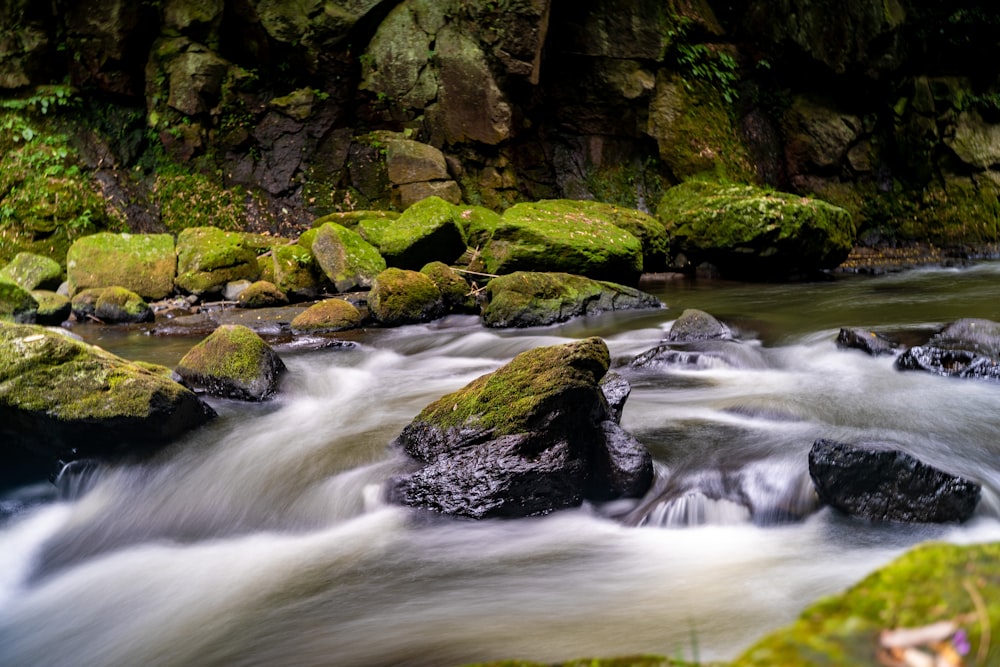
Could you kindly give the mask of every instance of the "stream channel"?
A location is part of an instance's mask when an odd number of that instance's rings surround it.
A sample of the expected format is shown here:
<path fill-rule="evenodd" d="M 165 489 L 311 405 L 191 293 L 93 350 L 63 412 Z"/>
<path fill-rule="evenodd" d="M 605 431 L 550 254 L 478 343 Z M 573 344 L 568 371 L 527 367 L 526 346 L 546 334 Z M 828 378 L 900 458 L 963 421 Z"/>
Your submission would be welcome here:
<path fill-rule="evenodd" d="M 791 621 L 813 600 L 842 590 L 922 540 L 961 542 L 1000 540 L 1000 384 L 895 370 L 892 359 L 836 348 L 839 327 L 869 327 L 915 345 L 958 317 L 1000 318 L 1000 263 L 986 262 L 962 268 L 928 268 L 875 277 L 838 275 L 828 283 L 756 284 L 703 280 L 673 280 L 643 286 L 670 306 L 665 310 L 612 313 L 539 329 L 489 330 L 471 316 L 454 316 L 429 324 L 362 332 L 357 348 L 280 352 L 289 369 L 277 399 L 260 405 L 210 399 L 221 418 L 171 446 L 147 463 L 91 471 L 61 485 L 35 484 L 0 493 L 0 664 L 7 666 L 255 665 L 444 666 L 506 658 L 551 661 L 646 652 L 704 661 L 732 658 L 763 634 Z M 388 444 L 425 405 L 504 364 L 520 351 L 593 335 L 606 339 L 614 368 L 633 383 L 621 423 L 652 451 L 659 479 L 643 501 L 583 507 L 533 519 L 474 521 L 431 516 L 383 502 L 383 482 L 406 464 Z M 813 508 L 806 454 L 816 438 L 883 441 L 984 486 L 974 519 L 962 525 L 876 524 Z M 660 342 L 681 310 L 690 306 L 712 313 L 739 333 L 742 352 L 732 364 L 709 362 L 637 369 L 627 362 Z M 193 341 L 80 327 L 86 339 L 126 357 L 174 366 Z"/>

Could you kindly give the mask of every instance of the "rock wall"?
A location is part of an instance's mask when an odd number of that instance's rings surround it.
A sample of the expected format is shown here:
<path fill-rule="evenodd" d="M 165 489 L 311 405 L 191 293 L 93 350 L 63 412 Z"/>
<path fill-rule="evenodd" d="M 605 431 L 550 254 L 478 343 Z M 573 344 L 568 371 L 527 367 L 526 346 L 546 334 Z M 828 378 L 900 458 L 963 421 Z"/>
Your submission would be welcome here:
<path fill-rule="evenodd" d="M 402 207 L 428 194 L 499 209 L 521 200 L 561 197 L 601 200 L 649 211 L 667 186 L 706 173 L 725 179 L 766 184 L 831 201 L 852 211 L 867 244 L 919 241 L 980 247 L 998 240 L 1000 173 L 1000 82 L 984 66 L 1000 54 L 995 35 L 1000 19 L 986 2 L 911 0 L 741 0 L 465 0 L 301 0 L 163 0 L 152 2 L 59 0 L 44 4 L 13 0 L 0 9 L 0 24 L 12 28 L 0 42 L 0 90 L 7 101 L 36 99 L 39 84 L 69 83 L 76 104 L 68 113 L 83 127 L 72 133 L 81 166 L 130 229 L 167 230 L 162 178 L 167 164 L 206 176 L 214 187 L 247 193 L 237 201 L 250 228 L 300 227 L 317 215 L 359 207 Z M 5 121 L 0 134 L 20 129 Z"/>

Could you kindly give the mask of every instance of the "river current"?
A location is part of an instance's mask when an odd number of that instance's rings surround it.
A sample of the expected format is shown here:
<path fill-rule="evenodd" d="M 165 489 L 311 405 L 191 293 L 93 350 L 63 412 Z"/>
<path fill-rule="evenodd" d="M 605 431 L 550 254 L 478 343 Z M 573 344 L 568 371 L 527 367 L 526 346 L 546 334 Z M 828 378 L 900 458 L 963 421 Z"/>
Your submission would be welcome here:
<path fill-rule="evenodd" d="M 211 400 L 221 417 L 142 464 L 82 472 L 56 488 L 46 482 L 4 492 L 0 504 L 0 665 L 255 665 L 436 666 L 509 658 L 551 661 L 646 652 L 704 660 L 732 658 L 762 634 L 791 621 L 812 601 L 845 588 L 921 541 L 1000 541 L 1000 384 L 896 371 L 892 359 L 835 347 L 841 326 L 870 327 L 914 344 L 961 316 L 1000 319 L 1000 263 L 984 263 L 958 269 L 930 268 L 877 277 L 839 275 L 829 282 L 778 285 L 678 279 L 644 285 L 668 305 L 666 310 L 607 314 L 544 328 L 500 332 L 483 328 L 474 317 L 452 317 L 430 324 L 364 332 L 353 350 L 280 351 L 289 369 L 279 398 L 263 405 Z M 539 518 L 474 522 L 431 516 L 384 503 L 382 483 L 406 463 L 388 444 L 426 404 L 505 363 L 520 351 L 593 335 L 606 339 L 615 368 L 634 385 L 621 423 L 652 450 L 658 471 L 657 487 L 641 502 L 582 507 Z M 922 526 L 868 523 L 812 507 L 806 457 L 811 444 L 819 437 L 845 441 L 880 440 L 984 485 L 975 518 L 962 525 Z M 739 332 L 743 353 L 733 362 L 632 369 L 627 362 L 659 343 L 676 317 L 689 306 L 710 312 Z M 81 329 L 87 339 L 126 357 L 174 365 L 192 342 Z M 705 490 L 736 488 L 757 510 Z"/>

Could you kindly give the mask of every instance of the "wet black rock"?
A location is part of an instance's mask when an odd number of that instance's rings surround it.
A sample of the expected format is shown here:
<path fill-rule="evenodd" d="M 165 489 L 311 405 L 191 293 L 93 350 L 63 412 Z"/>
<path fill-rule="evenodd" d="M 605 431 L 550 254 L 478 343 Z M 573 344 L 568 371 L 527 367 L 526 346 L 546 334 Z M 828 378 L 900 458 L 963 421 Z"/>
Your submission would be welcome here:
<path fill-rule="evenodd" d="M 841 328 L 836 341 L 838 347 L 848 349 L 859 349 L 872 356 L 893 355 L 898 354 L 900 346 L 884 336 L 876 332 L 859 328 Z"/>
<path fill-rule="evenodd" d="M 909 454 L 880 443 L 863 443 L 854 445 L 822 439 L 815 442 L 809 454 L 809 471 L 820 499 L 838 510 L 869 520 L 926 523 L 962 522 L 971 517 L 980 499 L 981 487 L 978 483 L 945 472 L 924 463 Z"/>
<path fill-rule="evenodd" d="M 708 313 L 697 309 L 685 309 L 674 323 L 666 337 L 667 342 L 686 342 L 708 340 L 730 340 L 734 337 L 730 328 Z"/>
<path fill-rule="evenodd" d="M 897 359 L 896 365 L 899 370 L 920 370 L 948 377 L 1000 380 L 1000 324 L 991 320 L 967 318 L 955 322 L 930 339 L 927 344 L 910 348 Z"/>

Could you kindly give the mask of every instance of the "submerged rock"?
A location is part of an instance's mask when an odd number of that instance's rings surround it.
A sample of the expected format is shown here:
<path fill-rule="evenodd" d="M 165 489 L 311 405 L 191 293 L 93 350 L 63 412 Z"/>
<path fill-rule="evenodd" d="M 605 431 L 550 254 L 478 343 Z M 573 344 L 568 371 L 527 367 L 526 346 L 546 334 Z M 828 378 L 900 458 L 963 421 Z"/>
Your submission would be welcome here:
<path fill-rule="evenodd" d="M 189 385 L 213 395 L 241 400 L 260 401 L 269 398 L 276 392 L 280 377 L 286 370 L 285 365 L 271 347 L 254 331 L 242 325 L 223 325 L 194 347 L 181 359 L 175 371 Z"/>
<path fill-rule="evenodd" d="M 859 349 L 872 356 L 893 355 L 898 354 L 900 345 L 876 332 L 857 328 L 841 328 L 836 341 L 838 347 L 849 349 Z"/>
<path fill-rule="evenodd" d="M 980 499 L 981 488 L 978 483 L 950 474 L 928 465 L 908 454 L 879 443 L 846 444 L 820 439 L 815 442 L 809 454 L 809 471 L 821 500 L 835 508 L 852 515 L 871 520 L 934 523 L 964 521 L 971 517 Z"/>
<path fill-rule="evenodd" d="M 170 379 L 169 369 L 126 361 L 101 349 L 73 339 L 66 333 L 37 326 L 12 325 L 0 322 L 0 443 L 0 455 L 5 455 L 8 447 L 21 447 L 51 462 L 86 457 L 106 458 L 164 445 L 215 416 L 215 412 L 188 389 Z"/>
<path fill-rule="evenodd" d="M 925 345 L 910 348 L 896 359 L 896 367 L 901 370 L 921 370 L 943 376 L 964 378 L 985 379 L 1000 381 L 1000 323 L 984 319 L 966 318 L 955 322 L 936 335 Z"/>
<path fill-rule="evenodd" d="M 394 443 L 424 465 L 420 470 L 390 480 L 389 497 L 395 502 L 449 514 L 475 518 L 531 516 L 578 505 L 585 499 L 600 500 L 641 496 L 652 482 L 651 454 L 636 440 L 620 428 L 599 384 L 610 362 L 606 344 L 596 337 L 568 344 L 539 348 L 517 355 L 510 363 L 427 406 L 402 432 Z"/>

